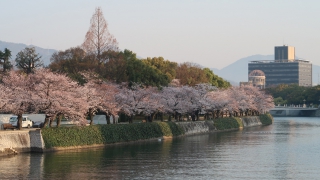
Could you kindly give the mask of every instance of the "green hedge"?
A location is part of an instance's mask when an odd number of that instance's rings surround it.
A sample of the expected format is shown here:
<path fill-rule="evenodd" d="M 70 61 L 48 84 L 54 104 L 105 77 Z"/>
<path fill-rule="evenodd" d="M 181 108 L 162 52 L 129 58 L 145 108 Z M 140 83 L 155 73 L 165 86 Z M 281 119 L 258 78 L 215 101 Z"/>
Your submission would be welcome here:
<path fill-rule="evenodd" d="M 237 118 L 233 117 L 230 117 L 226 118 L 219 118 L 214 120 L 214 124 L 217 129 L 218 130 L 222 130 L 238 128 L 240 127 L 239 123 L 241 120 L 238 122 Z"/>
<path fill-rule="evenodd" d="M 106 144 L 111 143 L 133 141 L 147 139 L 156 138 L 164 136 L 176 136 L 184 134 L 183 130 L 174 123 L 172 122 L 163 122 L 159 123 L 144 123 L 122 124 L 101 125 L 97 125 L 80 127 L 69 127 L 49 128 L 45 128 L 41 131 L 44 141 L 46 148 L 59 147 L 77 146 L 99 144 Z"/>
<path fill-rule="evenodd" d="M 77 146 L 99 144 L 106 144 L 120 142 L 124 142 L 140 140 L 146 139 L 157 138 L 164 136 L 176 136 L 183 135 L 185 132 L 180 126 L 173 122 L 155 122 L 151 123 L 143 123 L 121 124 L 98 125 L 79 127 L 76 126 L 72 127 L 45 128 L 41 131 L 44 142 L 46 148 L 59 147 Z M 235 129 L 236 128 L 243 127 L 242 121 L 238 118 L 232 117 L 226 118 L 219 118 L 214 120 L 214 126 L 219 130 Z M 270 114 L 263 114 L 265 115 L 260 115 L 260 119 L 263 125 L 272 124 L 273 119 Z"/>
<path fill-rule="evenodd" d="M 159 125 L 162 131 L 164 136 L 178 136 L 184 134 L 184 130 L 179 126 L 176 123 L 172 122 L 157 122 Z"/>
<path fill-rule="evenodd" d="M 273 118 L 271 114 L 269 113 L 264 114 L 260 115 L 260 120 L 263 125 L 269 125 L 273 123 Z"/>

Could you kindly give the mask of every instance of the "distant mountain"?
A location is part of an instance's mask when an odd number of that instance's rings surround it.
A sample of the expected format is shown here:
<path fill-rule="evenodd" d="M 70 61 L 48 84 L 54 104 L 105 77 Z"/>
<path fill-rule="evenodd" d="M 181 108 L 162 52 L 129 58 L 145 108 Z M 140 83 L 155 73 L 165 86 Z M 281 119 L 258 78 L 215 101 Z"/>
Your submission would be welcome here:
<path fill-rule="evenodd" d="M 249 61 L 260 60 L 270 60 L 274 59 L 274 56 L 272 55 L 253 55 L 238 60 L 235 62 L 227 66 L 220 70 L 218 69 L 212 68 L 213 72 L 217 75 L 228 81 L 233 85 L 239 86 L 239 82 L 248 81 L 248 63 Z"/>
<path fill-rule="evenodd" d="M 235 86 L 239 86 L 239 82 L 243 82 L 248 81 L 248 63 L 249 61 L 260 60 L 274 60 L 274 55 L 253 55 L 238 60 L 235 62 L 227 66 L 220 70 L 215 68 L 211 68 L 211 69 L 214 73 L 215 74 L 230 82 L 231 84 Z M 313 73 L 312 71 L 313 80 L 312 78 L 313 85 L 315 85 L 320 84 L 320 66 L 316 65 L 313 64 L 312 69 Z"/>
<path fill-rule="evenodd" d="M 19 52 L 25 48 L 28 47 L 35 47 L 36 52 L 41 56 L 43 57 L 41 58 L 45 66 L 48 66 L 50 63 L 50 59 L 53 53 L 56 52 L 57 52 L 57 50 L 51 49 L 46 49 L 36 46 L 32 45 L 28 45 L 19 43 L 15 43 L 0 41 L 0 50 L 2 51 L 6 48 L 8 48 L 11 52 L 12 55 L 11 60 L 12 61 L 14 62 L 15 59 L 18 52 Z M 13 63 L 12 63 L 13 65 L 15 64 Z"/>

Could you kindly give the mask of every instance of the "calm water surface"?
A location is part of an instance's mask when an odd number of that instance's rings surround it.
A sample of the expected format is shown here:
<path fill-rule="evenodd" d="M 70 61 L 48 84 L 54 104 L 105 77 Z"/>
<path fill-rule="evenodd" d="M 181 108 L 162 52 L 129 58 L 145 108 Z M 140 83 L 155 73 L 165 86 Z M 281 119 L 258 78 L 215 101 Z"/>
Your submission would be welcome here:
<path fill-rule="evenodd" d="M 274 124 L 269 126 L 257 127 L 232 132 L 216 133 L 191 136 L 170 140 L 138 143 L 126 145 L 119 145 L 103 148 L 40 154 L 23 154 L 7 157 L 0 157 L 0 179 L 255 179 L 320 179 L 320 118 L 275 118 Z"/>

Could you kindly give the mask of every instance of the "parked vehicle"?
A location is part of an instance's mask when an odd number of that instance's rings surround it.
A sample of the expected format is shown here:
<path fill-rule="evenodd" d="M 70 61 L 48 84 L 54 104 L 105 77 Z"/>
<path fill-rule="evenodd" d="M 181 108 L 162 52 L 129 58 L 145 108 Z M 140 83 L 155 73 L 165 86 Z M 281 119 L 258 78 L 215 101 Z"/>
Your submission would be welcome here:
<path fill-rule="evenodd" d="M 23 117 L 22 122 L 22 127 L 32 128 L 31 127 L 33 126 L 33 122 L 27 117 L 29 116 L 23 116 L 22 119 Z M 9 123 L 13 125 L 11 126 L 17 127 L 18 117 L 19 116 L 11 116 L 9 120 Z"/>
<path fill-rule="evenodd" d="M 13 130 L 17 127 L 12 126 L 12 124 L 8 123 L 4 123 L 3 122 L 2 127 L 4 130 L 11 129 Z"/>
<path fill-rule="evenodd" d="M 33 126 L 31 127 L 36 128 L 42 128 L 44 124 L 43 122 L 39 121 L 33 121 Z"/>

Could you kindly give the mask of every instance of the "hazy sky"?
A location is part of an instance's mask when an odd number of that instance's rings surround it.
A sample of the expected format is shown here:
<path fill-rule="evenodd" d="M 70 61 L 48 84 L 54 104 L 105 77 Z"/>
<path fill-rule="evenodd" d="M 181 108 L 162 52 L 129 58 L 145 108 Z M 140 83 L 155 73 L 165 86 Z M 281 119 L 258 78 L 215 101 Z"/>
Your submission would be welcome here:
<path fill-rule="evenodd" d="M 0 0 L 0 41 L 31 44 L 45 48 L 63 50 L 80 45 L 83 41 L 90 24 L 90 20 L 96 7 L 100 6 L 109 25 L 108 29 L 118 40 L 120 49 L 129 49 L 141 57 L 156 57 L 161 56 L 171 61 L 180 62 L 194 62 L 207 67 L 220 69 L 232 63 L 241 58 L 257 54 L 269 55 L 273 54 L 274 46 L 286 44 L 296 47 L 296 56 L 309 60 L 315 64 L 320 65 L 319 55 L 320 51 L 320 0 L 314 0 L 50 0 Z"/>

